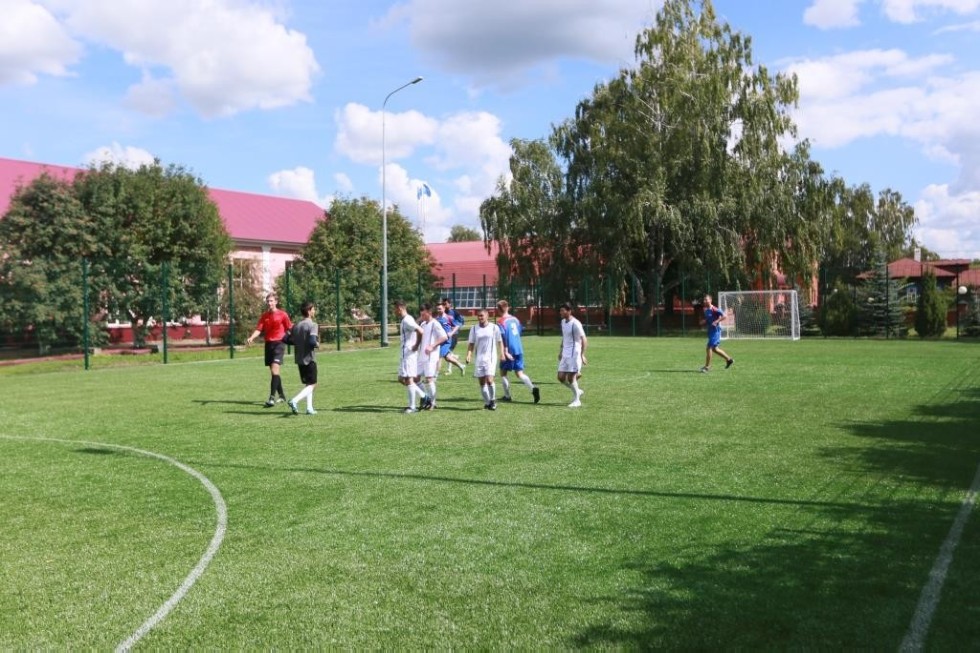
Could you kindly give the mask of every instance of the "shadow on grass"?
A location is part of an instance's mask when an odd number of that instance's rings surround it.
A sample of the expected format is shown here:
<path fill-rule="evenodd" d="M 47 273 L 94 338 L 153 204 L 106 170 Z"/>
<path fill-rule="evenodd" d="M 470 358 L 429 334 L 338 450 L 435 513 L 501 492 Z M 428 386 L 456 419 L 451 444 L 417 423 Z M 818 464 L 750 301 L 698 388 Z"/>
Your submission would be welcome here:
<path fill-rule="evenodd" d="M 836 501 L 801 502 L 806 508 L 787 515 L 761 538 L 741 546 L 730 542 L 717 547 L 679 551 L 671 562 L 640 559 L 625 564 L 623 568 L 640 574 L 642 582 L 618 594 L 593 600 L 614 605 L 622 618 L 585 625 L 568 646 L 604 648 L 755 649 L 897 649 L 908 629 L 920 595 L 980 463 L 980 374 L 961 378 L 906 414 L 912 417 L 876 423 L 853 423 L 840 426 L 854 437 L 853 446 L 827 449 L 822 453 L 838 463 L 846 478 L 862 479 L 865 496 L 874 496 L 879 508 L 870 510 Z M 946 609 L 945 629 L 933 628 L 925 642 L 951 651 L 980 649 L 980 624 L 969 616 L 976 615 L 973 580 L 980 572 L 980 560 L 966 549 L 945 594 L 941 595 L 940 611 Z"/>

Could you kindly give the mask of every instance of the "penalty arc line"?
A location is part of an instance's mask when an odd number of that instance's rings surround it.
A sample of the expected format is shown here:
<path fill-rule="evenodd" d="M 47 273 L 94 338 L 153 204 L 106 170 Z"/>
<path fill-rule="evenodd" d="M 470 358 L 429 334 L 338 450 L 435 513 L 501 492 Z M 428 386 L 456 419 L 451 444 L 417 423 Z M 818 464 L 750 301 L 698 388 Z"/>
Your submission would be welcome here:
<path fill-rule="evenodd" d="M 161 460 L 176 467 L 195 478 L 207 489 L 213 500 L 217 515 L 217 523 L 215 532 L 205 552 L 178 588 L 156 612 L 145 621 L 124 641 L 117 646 L 116 653 L 127 652 L 158 624 L 162 622 L 178 603 L 184 598 L 191 588 L 203 574 L 222 543 L 227 527 L 227 507 L 219 490 L 207 477 L 189 466 L 165 455 L 124 445 L 86 441 L 39 437 L 0 435 L 1 439 L 16 440 L 41 441 L 80 445 L 87 445 L 121 450 Z"/>
<path fill-rule="evenodd" d="M 954 551 L 960 540 L 967 521 L 980 491 L 980 465 L 959 510 L 951 528 L 930 571 L 928 580 L 922 591 L 909 627 L 899 647 L 900 652 L 915 652 L 923 650 L 926 636 L 936 609 L 939 603 L 941 593 L 953 556 Z"/>

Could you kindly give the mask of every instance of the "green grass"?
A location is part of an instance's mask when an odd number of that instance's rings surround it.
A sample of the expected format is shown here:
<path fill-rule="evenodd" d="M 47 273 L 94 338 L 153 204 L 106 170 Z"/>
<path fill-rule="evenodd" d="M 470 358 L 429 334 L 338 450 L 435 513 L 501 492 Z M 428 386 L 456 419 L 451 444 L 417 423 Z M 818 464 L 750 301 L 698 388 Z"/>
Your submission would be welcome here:
<path fill-rule="evenodd" d="M 514 383 L 515 403 L 485 412 L 473 378 L 441 377 L 438 410 L 402 416 L 405 393 L 395 380 L 397 349 L 321 354 L 316 417 L 261 407 L 269 385 L 258 358 L 73 370 L 0 368 L 0 435 L 125 445 L 170 456 L 202 472 L 219 488 L 228 506 L 228 534 L 209 568 L 176 609 L 142 641 L 152 649 L 328 648 L 897 648 L 908 627 L 922 588 L 980 462 L 980 346 L 958 342 L 835 340 L 724 343 L 738 363 L 702 376 L 703 340 L 591 338 L 582 410 L 567 409 L 570 393 L 554 380 L 557 338 L 527 338 L 528 372 L 542 388 L 542 404 L 532 406 L 528 390 Z M 0 438 L 0 649 L 111 648 L 123 641 L 173 593 L 203 553 L 216 529 L 212 498 L 196 479 L 161 461 L 105 446 Z M 973 583 L 980 573 L 980 516 L 972 516 L 953 562 L 926 645 L 942 651 L 980 647 L 980 621 Z M 283 373 L 287 392 L 299 390 L 295 365 Z"/>

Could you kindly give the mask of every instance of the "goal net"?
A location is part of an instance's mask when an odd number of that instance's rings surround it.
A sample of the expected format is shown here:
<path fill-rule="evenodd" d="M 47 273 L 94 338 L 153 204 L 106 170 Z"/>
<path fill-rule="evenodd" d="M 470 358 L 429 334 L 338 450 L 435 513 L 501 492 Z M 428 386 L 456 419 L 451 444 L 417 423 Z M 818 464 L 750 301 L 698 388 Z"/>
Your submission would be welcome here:
<path fill-rule="evenodd" d="M 721 323 L 722 330 L 721 335 L 722 339 L 787 339 L 798 340 L 800 336 L 800 325 L 797 290 L 770 290 L 768 291 L 732 291 L 720 292 L 718 298 L 718 307 L 727 315 Z"/>

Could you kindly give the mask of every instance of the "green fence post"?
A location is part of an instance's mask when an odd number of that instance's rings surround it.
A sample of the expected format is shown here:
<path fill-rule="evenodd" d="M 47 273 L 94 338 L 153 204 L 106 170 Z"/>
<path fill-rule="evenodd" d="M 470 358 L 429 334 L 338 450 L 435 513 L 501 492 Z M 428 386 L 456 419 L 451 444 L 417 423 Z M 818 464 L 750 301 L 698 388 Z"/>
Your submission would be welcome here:
<path fill-rule="evenodd" d="M 228 292 L 229 308 L 228 321 L 227 336 L 229 344 L 229 349 L 230 359 L 234 359 L 235 355 L 234 334 L 234 317 L 233 264 L 229 262 L 228 267 Z"/>
<path fill-rule="evenodd" d="M 680 272 L 681 280 L 681 305 L 682 327 L 682 335 L 686 337 L 686 305 L 687 301 L 686 294 L 686 279 L 682 268 Z"/>
<path fill-rule="evenodd" d="M 163 363 L 168 364 L 168 296 L 168 263 L 164 261 L 161 265 L 161 280 L 162 304 Z"/>
<path fill-rule="evenodd" d="M 452 275 L 452 291 L 451 295 L 452 303 L 455 309 L 457 302 L 457 294 L 456 275 L 455 271 Z"/>
<path fill-rule="evenodd" d="M 660 304 L 662 300 L 661 293 L 662 289 L 661 284 L 660 275 L 659 272 L 656 276 L 655 293 L 655 301 L 654 308 L 656 316 L 657 332 L 658 337 L 662 336 L 661 329 L 661 317 Z"/>
<path fill-rule="evenodd" d="M 607 313 L 608 317 L 607 332 L 608 336 L 612 336 L 613 328 L 613 300 L 612 302 L 613 286 L 611 276 L 607 276 Z"/>
<path fill-rule="evenodd" d="M 285 264 L 285 306 L 284 310 L 289 314 L 292 308 L 291 295 L 291 275 L 292 261 L 287 261 Z M 287 354 L 291 353 L 292 347 L 291 345 L 287 344 L 286 350 Z"/>
<path fill-rule="evenodd" d="M 341 303 L 340 284 L 341 278 L 340 269 L 338 268 L 335 272 L 336 313 L 336 348 L 338 352 L 341 350 Z"/>
<path fill-rule="evenodd" d="M 482 308 L 487 310 L 487 289 L 486 274 L 482 274 Z"/>
<path fill-rule="evenodd" d="M 88 274 L 89 263 L 87 258 L 83 258 L 82 265 L 83 305 L 83 340 L 84 362 L 84 370 L 90 370 L 90 345 L 89 322 Z"/>
<path fill-rule="evenodd" d="M 637 334 L 637 315 L 638 311 L 637 304 L 637 294 L 636 289 L 637 283 L 637 279 L 634 274 L 630 273 L 630 286 L 631 296 L 632 318 L 632 334 L 635 338 Z"/>

